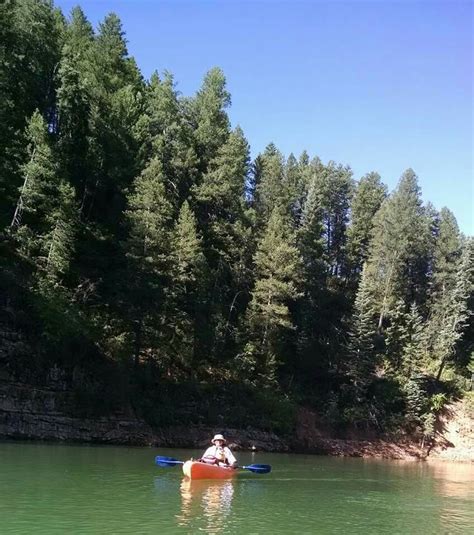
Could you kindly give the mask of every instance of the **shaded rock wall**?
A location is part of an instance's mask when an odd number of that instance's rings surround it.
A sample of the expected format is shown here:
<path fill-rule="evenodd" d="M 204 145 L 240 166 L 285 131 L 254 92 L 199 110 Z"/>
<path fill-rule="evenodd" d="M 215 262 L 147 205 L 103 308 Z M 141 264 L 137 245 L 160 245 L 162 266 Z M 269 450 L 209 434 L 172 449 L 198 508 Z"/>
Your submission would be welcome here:
<path fill-rule="evenodd" d="M 204 448 L 209 445 L 210 438 L 217 432 L 223 432 L 235 450 L 289 451 L 290 445 L 275 434 L 252 429 L 242 430 L 228 428 L 218 429 L 206 426 L 173 426 L 162 429 L 152 429 L 147 423 L 140 419 L 117 414 L 106 417 L 90 418 L 79 418 L 66 415 L 60 408 L 68 405 L 68 399 L 72 394 L 67 391 L 56 391 L 16 382 L 9 381 L 4 378 L 0 382 L 0 438 L 46 440 L 137 445 L 150 445 L 162 447 Z"/>
<path fill-rule="evenodd" d="M 173 426 L 162 429 L 152 429 L 145 421 L 136 417 L 130 407 L 124 407 L 123 411 L 100 417 L 80 417 L 76 415 L 73 387 L 74 377 L 67 377 L 64 371 L 56 367 L 52 368 L 42 378 L 30 377 L 32 370 L 24 370 L 19 373 L 14 364 L 20 360 L 26 362 L 34 355 L 33 350 L 24 340 L 20 333 L 6 323 L 0 321 L 0 438 L 63 441 L 139 445 L 151 445 L 165 447 L 208 447 L 210 438 L 217 432 L 224 432 L 235 449 L 252 449 L 268 451 L 289 451 L 290 445 L 275 434 L 253 429 L 240 430 L 224 428 L 217 429 L 206 426 Z"/>
<path fill-rule="evenodd" d="M 152 440 L 152 430 L 145 422 L 127 414 L 116 414 L 110 417 L 82 418 L 72 416 L 70 410 L 74 403 L 74 394 L 63 370 L 56 368 L 51 368 L 44 378 L 30 378 L 31 370 L 17 370 L 18 362 L 27 362 L 35 357 L 34 351 L 17 330 L 5 321 L 0 321 L 0 438 L 30 439 L 39 440 L 54 440 L 124 444 L 150 444 Z M 20 375 L 27 380 L 19 380 Z"/>
<path fill-rule="evenodd" d="M 460 461 L 474 461 L 474 425 L 472 415 L 462 403 L 451 404 L 445 413 L 435 443 L 429 448 L 422 448 L 419 443 L 408 438 L 372 437 L 363 432 L 344 439 L 334 437 L 333 433 L 318 422 L 318 416 L 305 409 L 301 409 L 294 438 L 282 438 L 273 433 L 254 429 L 215 428 L 208 426 L 186 426 L 178 425 L 153 430 L 145 421 L 127 414 L 115 414 L 107 417 L 81 418 L 67 415 L 61 408 L 68 406 L 68 398 L 73 394 L 69 391 L 38 387 L 9 380 L 3 375 L 0 379 L 0 438 L 4 438 L 137 445 L 149 445 L 157 447 L 194 448 L 205 449 L 209 444 L 210 437 L 217 432 L 222 432 L 227 438 L 231 447 L 236 450 L 279 452 L 302 452 L 329 455 L 413 460 L 440 459 Z"/>
<path fill-rule="evenodd" d="M 71 409 L 74 405 L 74 392 L 63 370 L 53 367 L 40 384 L 32 384 L 33 381 L 21 381 L 11 371 L 9 364 L 15 356 L 21 354 L 25 357 L 33 353 L 18 333 L 0 323 L 0 438 L 139 445 L 150 445 L 160 447 L 207 448 L 210 438 L 217 432 L 223 432 L 234 450 L 250 450 L 276 452 L 302 452 L 342 456 L 376 457 L 402 459 L 416 459 L 437 458 L 462 461 L 474 460 L 474 422 L 472 412 L 461 403 L 450 405 L 440 419 L 436 440 L 428 449 L 422 449 L 417 442 L 406 437 L 402 440 L 388 437 L 379 437 L 368 431 L 353 431 L 342 439 L 336 437 L 332 429 L 324 425 L 315 412 L 308 409 L 300 408 L 294 437 L 282 438 L 273 433 L 252 429 L 217 428 L 206 426 L 187 426 L 177 425 L 161 429 L 152 429 L 146 422 L 135 416 L 130 408 L 107 416 L 93 418 L 77 417 Z"/>
<path fill-rule="evenodd" d="M 119 414 L 111 417 L 87 418 L 78 418 L 69 416 L 59 409 L 68 403 L 69 392 L 50 390 L 20 383 L 7 381 L 4 379 L 0 381 L 0 437 L 43 440 L 53 440 L 143 445 L 152 443 L 152 432 L 150 427 L 144 422 L 134 418 L 128 418 Z"/>

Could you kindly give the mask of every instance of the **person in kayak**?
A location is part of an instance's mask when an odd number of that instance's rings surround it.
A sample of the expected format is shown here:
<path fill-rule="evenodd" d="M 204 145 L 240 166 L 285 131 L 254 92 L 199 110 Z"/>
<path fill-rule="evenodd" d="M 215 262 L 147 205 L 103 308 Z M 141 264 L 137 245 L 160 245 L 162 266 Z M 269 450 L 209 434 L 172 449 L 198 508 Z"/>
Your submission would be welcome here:
<path fill-rule="evenodd" d="M 229 466 L 234 468 L 237 467 L 237 461 L 230 449 L 226 445 L 226 440 L 222 434 L 216 434 L 213 438 L 211 442 L 213 445 L 206 450 L 200 460 L 209 464 L 215 464 L 221 466 Z"/>

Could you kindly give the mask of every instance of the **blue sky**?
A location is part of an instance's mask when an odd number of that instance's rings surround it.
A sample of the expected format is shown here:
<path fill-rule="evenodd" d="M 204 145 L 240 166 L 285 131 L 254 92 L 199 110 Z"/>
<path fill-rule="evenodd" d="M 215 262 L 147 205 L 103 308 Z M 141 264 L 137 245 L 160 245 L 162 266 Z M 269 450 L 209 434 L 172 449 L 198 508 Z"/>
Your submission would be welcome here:
<path fill-rule="evenodd" d="M 424 201 L 430 201 L 439 209 L 445 205 L 453 211 L 463 233 L 474 235 L 473 104 L 473 2 L 460 0 L 396 0 L 349 1 L 201 0 L 86 0 L 80 1 L 58 0 L 54 3 L 68 15 L 73 6 L 79 4 L 95 27 L 112 10 L 120 16 L 128 41 L 129 53 L 135 57 L 144 76 L 148 78 L 153 71 L 171 70 L 183 95 L 191 95 L 198 89 L 206 71 L 216 65 L 224 70 L 232 97 L 232 106 L 229 112 L 233 125 L 241 124 L 255 156 L 272 140 L 285 155 L 294 152 L 297 156 L 305 149 L 313 156 L 350 165 L 356 179 L 371 171 L 377 171 L 391 190 L 395 187 L 402 172 L 410 166 L 418 174 Z"/>

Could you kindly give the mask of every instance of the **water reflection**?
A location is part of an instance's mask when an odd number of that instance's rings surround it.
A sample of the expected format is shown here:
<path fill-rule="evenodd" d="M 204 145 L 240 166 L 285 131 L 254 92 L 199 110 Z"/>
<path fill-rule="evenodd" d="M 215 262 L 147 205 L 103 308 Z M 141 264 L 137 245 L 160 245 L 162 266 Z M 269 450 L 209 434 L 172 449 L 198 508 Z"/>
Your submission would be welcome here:
<path fill-rule="evenodd" d="M 440 520 L 444 533 L 467 533 L 474 523 L 474 513 L 471 507 L 463 507 L 462 503 L 471 504 L 474 496 L 474 465 L 467 463 L 452 463 L 440 461 L 441 462 L 430 463 L 430 470 L 433 478 L 435 491 L 443 500 L 439 510 Z"/>
<path fill-rule="evenodd" d="M 377 479 L 386 483 L 386 491 L 393 497 L 400 494 L 405 512 L 404 520 L 417 521 L 418 515 L 423 515 L 423 522 L 426 532 L 437 533 L 473 533 L 474 519 L 474 510 L 472 506 L 474 495 L 474 464 L 431 460 L 427 462 L 412 462 L 396 461 L 388 462 L 368 460 L 364 462 L 364 471 Z"/>
<path fill-rule="evenodd" d="M 443 496 L 450 497 L 469 498 L 474 497 L 474 465 L 471 463 L 452 463 L 444 461 L 430 463 L 430 469 L 435 482 L 435 487 L 438 493 Z"/>
<path fill-rule="evenodd" d="M 192 480 L 184 477 L 180 485 L 181 499 L 181 511 L 176 517 L 179 525 L 183 527 L 188 527 L 192 524 L 194 525 L 196 521 L 203 520 L 205 525 L 205 531 L 209 533 L 220 533 L 225 527 L 226 519 L 230 512 L 234 493 L 234 488 L 232 480 L 215 481 L 209 480 Z"/>

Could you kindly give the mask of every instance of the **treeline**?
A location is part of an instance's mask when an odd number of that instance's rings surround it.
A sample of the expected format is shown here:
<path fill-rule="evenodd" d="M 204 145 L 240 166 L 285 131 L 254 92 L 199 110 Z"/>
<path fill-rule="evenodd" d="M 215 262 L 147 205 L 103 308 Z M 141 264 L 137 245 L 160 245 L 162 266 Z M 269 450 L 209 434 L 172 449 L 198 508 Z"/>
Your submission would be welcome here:
<path fill-rule="evenodd" d="M 170 72 L 144 79 L 128 50 L 120 21 L 115 14 L 108 15 L 95 32 L 79 7 L 67 19 L 48 0 L 8 0 L 0 6 L 1 73 L 0 190 L 2 241 L 2 318 L 27 334 L 42 357 L 8 365 L 22 374 L 58 366 L 71 372 L 78 387 L 79 407 L 113 401 L 103 410 L 128 401 L 151 422 L 162 423 L 177 415 L 190 421 L 245 423 L 255 405 L 260 425 L 277 428 L 290 420 L 294 404 L 313 404 L 329 421 L 389 428 L 404 422 L 431 432 L 434 415 L 448 395 L 464 389 L 473 366 L 473 242 L 460 233 L 453 213 L 422 202 L 416 174 L 408 168 L 391 194 L 375 171 L 355 181 L 350 167 L 303 154 L 284 156 L 272 143 L 251 162 L 248 143 L 240 127 L 232 128 L 226 111 L 231 101 L 221 69 L 209 70 L 198 92 L 192 97 L 181 96 Z"/>

